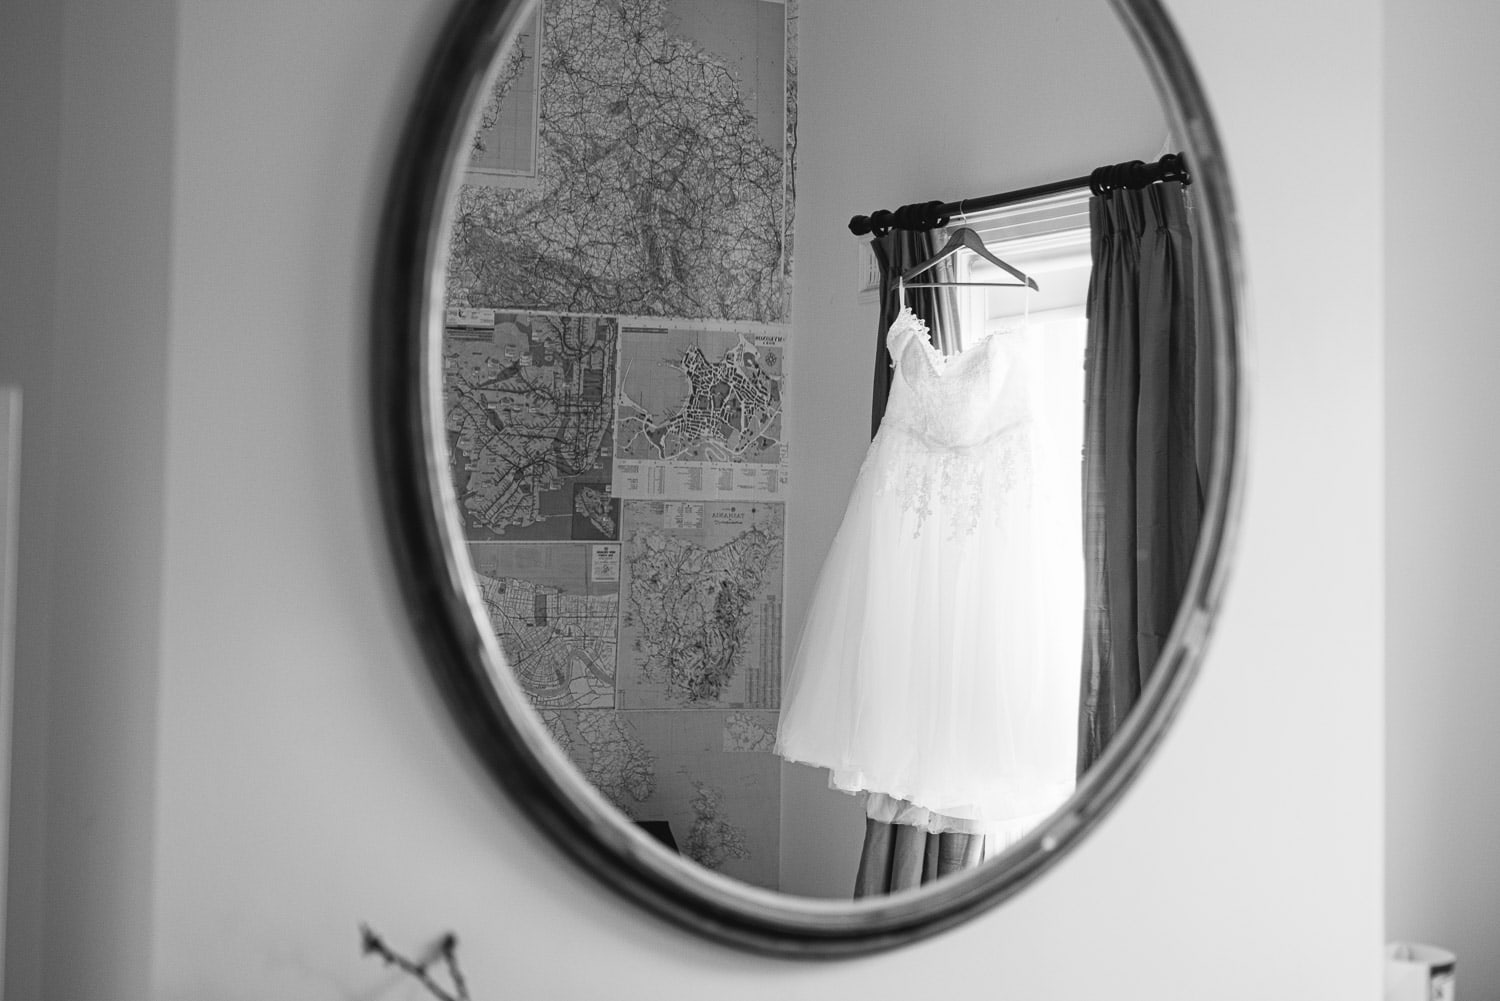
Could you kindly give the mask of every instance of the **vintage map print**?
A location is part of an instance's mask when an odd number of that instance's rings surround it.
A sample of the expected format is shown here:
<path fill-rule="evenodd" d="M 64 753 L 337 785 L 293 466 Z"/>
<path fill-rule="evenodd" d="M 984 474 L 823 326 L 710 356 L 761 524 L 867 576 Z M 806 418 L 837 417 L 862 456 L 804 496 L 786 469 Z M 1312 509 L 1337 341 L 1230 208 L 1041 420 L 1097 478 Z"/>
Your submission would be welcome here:
<path fill-rule="evenodd" d="M 783 420 L 785 336 L 781 328 L 758 325 L 752 329 L 711 329 L 702 325 L 646 327 L 622 321 L 613 484 L 615 497 L 780 500 L 787 484 L 787 452 Z"/>
<path fill-rule="evenodd" d="M 624 514 L 627 530 L 622 569 L 621 653 L 617 677 L 617 705 L 621 708 L 778 708 L 780 695 L 781 601 L 784 534 L 782 505 L 739 502 L 684 502 L 626 501 Z"/>
<path fill-rule="evenodd" d="M 791 185 L 786 6 L 756 0 L 545 0 L 539 57 L 534 184 L 523 187 L 498 186 L 492 178 L 462 185 L 456 208 L 447 293 L 452 306 L 779 321 L 787 313 Z M 477 141 L 483 144 L 500 126 L 524 114 L 525 60 L 502 68 L 500 83 L 515 90 L 487 109 Z M 524 153 L 492 153 L 513 168 Z"/>
<path fill-rule="evenodd" d="M 606 540 L 619 538 L 618 505 L 610 490 L 617 327 L 613 317 L 563 316 L 490 310 L 449 309 L 444 342 L 444 391 L 451 466 L 468 539 L 475 540 Z"/>

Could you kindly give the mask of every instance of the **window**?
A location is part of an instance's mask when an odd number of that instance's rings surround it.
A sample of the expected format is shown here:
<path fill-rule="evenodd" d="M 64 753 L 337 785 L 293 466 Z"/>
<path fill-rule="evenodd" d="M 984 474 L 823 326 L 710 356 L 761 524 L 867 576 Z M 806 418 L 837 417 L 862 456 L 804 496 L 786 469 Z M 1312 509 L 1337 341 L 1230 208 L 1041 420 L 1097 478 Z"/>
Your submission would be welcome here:
<path fill-rule="evenodd" d="M 1040 434 L 1037 476 L 1040 496 L 1047 498 L 1037 527 L 1046 537 L 1047 552 L 1067 555 L 1049 562 L 1049 578 L 1039 584 L 1050 593 L 1049 607 L 1062 611 L 1052 624 L 1061 643 L 1078 652 L 1067 661 L 1065 669 L 1075 669 L 1081 655 L 1080 616 L 1084 598 L 1081 493 L 1081 463 L 1084 427 L 1084 358 L 1087 325 L 1085 310 L 1091 267 L 1087 206 L 1088 192 L 1003 209 L 989 217 L 967 221 L 993 254 L 1037 280 L 1039 291 L 1013 287 L 958 287 L 960 346 L 966 348 L 989 336 L 1019 336 L 1029 341 L 1024 357 L 1028 360 Z M 958 281 L 1005 281 L 1010 276 L 975 254 L 959 255 Z"/>

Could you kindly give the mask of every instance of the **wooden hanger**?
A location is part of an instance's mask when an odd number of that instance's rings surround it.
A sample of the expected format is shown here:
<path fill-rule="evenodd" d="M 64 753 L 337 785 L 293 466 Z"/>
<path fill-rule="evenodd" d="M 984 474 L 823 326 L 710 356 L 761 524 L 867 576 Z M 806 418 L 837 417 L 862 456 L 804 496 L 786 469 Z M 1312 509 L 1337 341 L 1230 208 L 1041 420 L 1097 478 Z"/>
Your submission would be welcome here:
<path fill-rule="evenodd" d="M 952 233 L 946 245 L 930 258 L 907 269 L 901 275 L 901 285 L 905 288 L 920 288 L 966 286 L 1025 287 L 1039 291 L 1039 287 L 1034 279 L 990 253 L 977 233 L 968 227 L 961 227 Z M 965 249 L 973 252 L 1016 278 L 1017 282 L 974 282 L 940 281 L 913 283 L 908 280 L 930 269 Z"/>

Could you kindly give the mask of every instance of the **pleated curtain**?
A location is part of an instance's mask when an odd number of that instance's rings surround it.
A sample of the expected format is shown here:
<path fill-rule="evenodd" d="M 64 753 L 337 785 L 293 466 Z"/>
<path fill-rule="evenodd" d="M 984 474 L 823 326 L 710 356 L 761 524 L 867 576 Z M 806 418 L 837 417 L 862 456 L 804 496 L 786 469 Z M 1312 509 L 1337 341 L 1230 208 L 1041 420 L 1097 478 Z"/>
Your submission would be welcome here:
<path fill-rule="evenodd" d="M 975 867 L 986 857 L 985 836 L 955 832 L 934 833 L 911 825 L 884 822 L 867 818 L 865 834 L 853 897 L 858 899 L 917 888 L 940 877 Z"/>
<path fill-rule="evenodd" d="M 1203 513 L 1198 456 L 1200 410 L 1210 406 L 1198 384 L 1198 340 L 1193 243 L 1183 186 L 1173 182 L 1094 196 L 1090 207 L 1093 267 L 1088 298 L 1083 496 L 1086 608 L 1078 741 L 1079 775 L 1096 762 L 1133 709 L 1158 660 L 1183 595 Z"/>

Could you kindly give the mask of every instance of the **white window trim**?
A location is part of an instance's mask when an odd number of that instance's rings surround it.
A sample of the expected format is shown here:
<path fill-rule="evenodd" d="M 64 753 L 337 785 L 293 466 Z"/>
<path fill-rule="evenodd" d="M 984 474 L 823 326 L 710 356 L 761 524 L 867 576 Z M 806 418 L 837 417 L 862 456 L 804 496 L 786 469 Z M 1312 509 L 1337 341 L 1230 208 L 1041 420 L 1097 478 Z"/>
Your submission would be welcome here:
<path fill-rule="evenodd" d="M 1089 193 L 1086 189 L 1032 200 L 950 220 L 949 231 L 965 225 L 974 230 L 995 255 L 1044 283 L 1046 274 L 1087 267 L 1090 263 Z M 962 255 L 958 260 L 957 281 L 994 281 L 1007 277 L 997 268 L 975 255 Z M 960 296 L 964 319 L 960 327 L 990 335 L 997 323 L 984 314 L 979 297 Z M 1082 301 L 1030 314 L 1033 321 L 1082 317 L 1084 305 Z"/>
<path fill-rule="evenodd" d="M 1028 274 L 1043 274 L 1048 271 L 1075 267 L 1087 262 L 1090 253 L 1089 192 L 1085 190 L 1046 197 L 950 219 L 949 230 L 965 225 L 974 230 L 992 251 Z M 975 262 L 992 268 L 980 259 L 965 257 L 965 261 L 972 267 Z"/>

